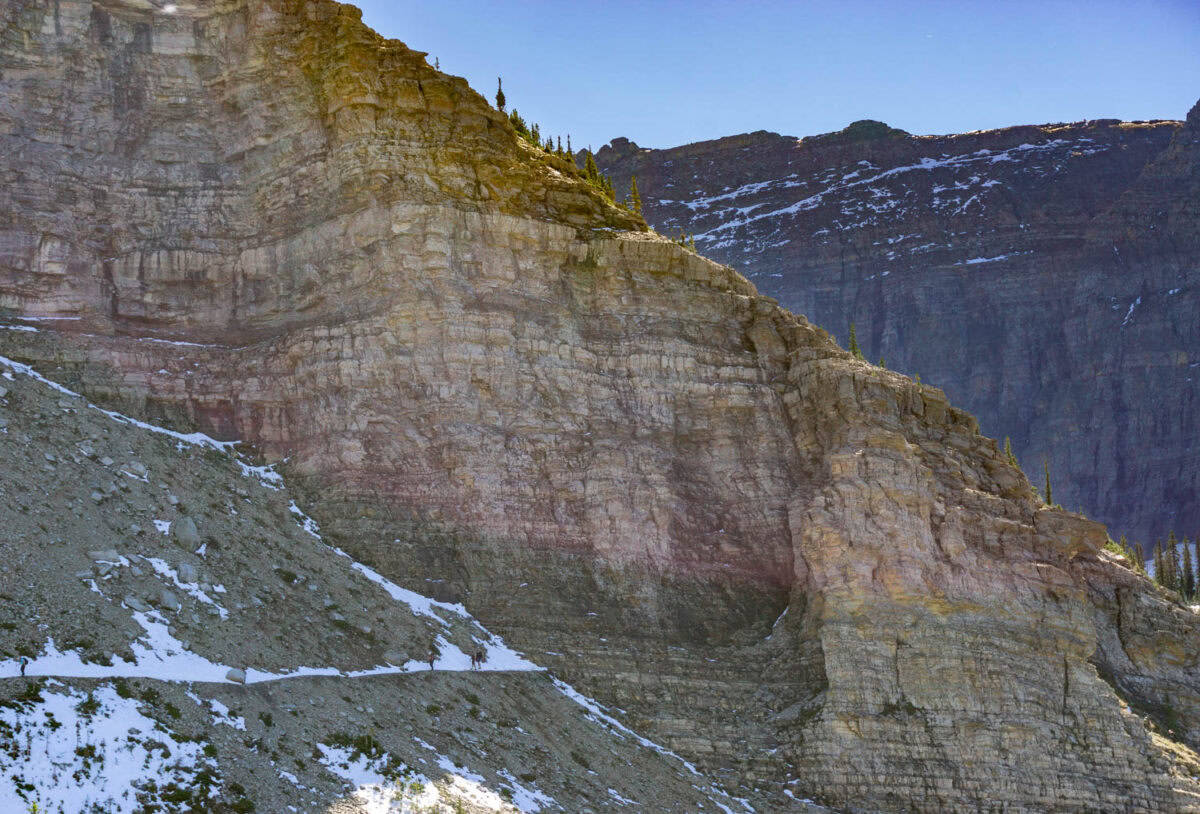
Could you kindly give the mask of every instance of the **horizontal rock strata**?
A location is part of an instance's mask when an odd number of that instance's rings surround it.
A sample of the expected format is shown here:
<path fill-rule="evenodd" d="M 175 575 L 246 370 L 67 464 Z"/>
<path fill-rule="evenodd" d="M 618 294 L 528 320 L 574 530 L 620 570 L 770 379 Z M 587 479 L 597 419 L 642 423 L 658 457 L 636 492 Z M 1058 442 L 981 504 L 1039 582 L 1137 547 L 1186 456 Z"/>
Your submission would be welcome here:
<path fill-rule="evenodd" d="M 765 293 L 845 339 L 852 323 L 866 357 L 936 384 L 976 415 L 988 434 L 1010 437 L 1016 454 L 1032 471 L 1048 459 L 1057 499 L 1140 541 L 1200 528 L 1194 416 L 1200 378 L 1194 375 L 1200 354 L 1195 275 L 1200 259 L 1200 217 L 1195 204 L 1200 183 L 1200 105 L 1184 123 L 1099 121 L 1010 128 L 948 136 L 914 136 L 864 121 L 837 133 L 801 139 L 762 132 L 654 151 L 618 138 L 596 157 L 621 190 L 636 173 L 648 221 L 665 234 L 692 233 L 701 252 L 739 267 Z"/>
<path fill-rule="evenodd" d="M 1096 653 L 1110 626 L 1077 570 L 1089 562 L 1107 586 L 1100 525 L 1039 504 L 1023 476 L 942 392 L 853 359 L 818 328 L 779 307 L 733 271 L 651 234 L 556 162 L 519 142 L 500 115 L 458 80 L 431 70 L 418 53 L 368 32 L 352 8 L 319 1 L 187 5 L 166 16 L 131 5 L 60 1 L 56 7 L 10 6 L 0 85 L 3 190 L 0 301 L 42 331 L 2 331 L 7 355 L 31 359 L 97 397 L 251 442 L 305 483 L 325 535 L 400 583 L 466 603 L 483 621 L 578 685 L 624 708 L 631 722 L 719 773 L 731 787 L 761 788 L 787 810 L 784 792 L 874 810 L 1185 810 L 1197 786 L 1172 768 L 1190 748 L 1155 739 L 1098 671 Z"/>

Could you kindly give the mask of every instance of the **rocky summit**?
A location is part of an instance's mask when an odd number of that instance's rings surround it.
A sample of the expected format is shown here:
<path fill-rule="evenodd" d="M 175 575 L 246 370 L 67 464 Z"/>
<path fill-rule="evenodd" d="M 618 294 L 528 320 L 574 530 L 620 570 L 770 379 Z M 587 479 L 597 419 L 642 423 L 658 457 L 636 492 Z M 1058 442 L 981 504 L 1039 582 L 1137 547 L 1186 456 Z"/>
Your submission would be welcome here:
<path fill-rule="evenodd" d="M 1190 536 L 1200 527 L 1199 448 L 1193 418 L 1200 393 L 1200 323 L 1195 319 L 1200 263 L 1200 110 L 1197 104 L 1185 122 L 1108 120 L 1011 128 L 949 136 L 912 136 L 878 122 L 858 121 L 842 131 L 803 139 L 759 132 L 662 150 L 645 149 L 623 138 L 599 150 L 595 160 L 623 192 L 636 174 L 647 220 L 666 235 L 692 234 L 700 252 L 738 267 L 765 293 L 845 339 L 852 324 L 866 358 L 934 383 L 979 417 L 986 433 L 1011 439 L 1014 451 L 1032 472 L 1048 461 L 1058 501 L 1105 521 L 1115 533 L 1148 543 L 1174 529 Z"/>
<path fill-rule="evenodd" d="M 849 811 L 1189 811 L 1200 807 L 1198 616 L 1109 549 L 1103 525 L 1042 502 L 1018 467 L 939 389 L 860 360 L 732 270 L 652 232 L 636 213 L 615 205 L 568 160 L 533 147 L 463 81 L 432 69 L 421 53 L 369 31 L 354 8 L 322 0 L 151 3 L 9 0 L 0 50 L 0 349 L 9 372 L 0 406 L 3 465 L 4 599 L 22 620 L 4 628 L 4 777 L 26 803 L 55 789 L 96 789 L 86 770 L 35 782 L 41 754 L 85 755 L 107 729 L 83 720 L 46 745 L 68 709 L 146 733 L 167 727 L 181 775 L 137 778 L 149 804 L 186 811 L 196 775 L 229 810 L 386 811 L 421 805 L 466 810 L 805 811 L 818 804 Z M 485 671 L 442 678 L 485 647 Z M 15 672 L 22 653 L 46 680 L 32 687 Z M 227 458 L 234 439 L 267 463 Z M 285 479 L 286 496 L 241 475 Z M 421 660 L 432 644 L 435 670 L 419 685 Z M 180 447 L 125 436 L 131 425 Z M 133 750 L 166 756 L 140 736 Z"/>

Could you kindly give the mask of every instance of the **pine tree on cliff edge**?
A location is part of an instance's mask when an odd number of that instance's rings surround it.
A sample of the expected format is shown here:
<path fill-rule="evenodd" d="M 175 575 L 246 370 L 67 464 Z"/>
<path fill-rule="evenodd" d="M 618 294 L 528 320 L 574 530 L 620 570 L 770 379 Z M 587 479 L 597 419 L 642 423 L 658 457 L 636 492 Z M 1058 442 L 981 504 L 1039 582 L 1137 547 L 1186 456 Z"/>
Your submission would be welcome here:
<path fill-rule="evenodd" d="M 497 109 L 504 113 L 506 102 L 506 98 L 502 89 L 502 79 L 498 76 L 498 89 L 495 98 Z"/>
<path fill-rule="evenodd" d="M 1200 534 L 1198 534 L 1192 541 L 1192 545 L 1193 561 L 1195 569 L 1195 578 L 1193 586 L 1194 590 L 1200 587 Z"/>
<path fill-rule="evenodd" d="M 587 180 L 594 183 L 599 183 L 600 174 L 597 165 L 591 152 L 585 150 L 585 159 L 584 170 Z"/>
<path fill-rule="evenodd" d="M 1048 460 L 1044 459 L 1044 474 L 1045 478 L 1044 495 L 1044 501 L 1046 505 L 1053 506 L 1051 482 L 1048 466 Z"/>
<path fill-rule="evenodd" d="M 1173 529 L 1169 533 L 1164 553 L 1165 566 L 1167 581 L 1165 585 L 1169 590 L 1177 591 L 1181 590 L 1181 565 L 1179 557 L 1179 551 L 1178 540 Z"/>
<path fill-rule="evenodd" d="M 1009 463 L 1015 468 L 1020 468 L 1017 460 L 1012 450 L 1010 438 L 1006 435 L 1004 445 L 1004 452 Z"/>
<path fill-rule="evenodd" d="M 860 360 L 864 360 L 864 357 L 857 340 L 856 333 L 856 327 L 854 323 L 851 323 L 848 344 L 849 348 L 848 348 L 854 357 Z"/>
<path fill-rule="evenodd" d="M 1130 545 L 1125 535 L 1121 535 L 1118 545 L 1125 557 L 1129 560 L 1130 564 L 1144 571 L 1144 564 L 1141 553 L 1139 544 Z"/>
<path fill-rule="evenodd" d="M 632 175 L 631 178 L 629 196 L 630 208 L 637 214 L 642 214 L 642 204 L 638 188 L 636 175 Z"/>
<path fill-rule="evenodd" d="M 1180 588 L 1184 598 L 1189 600 L 1194 596 L 1196 584 L 1192 559 L 1188 542 L 1185 537 L 1182 548 L 1182 576 Z"/>

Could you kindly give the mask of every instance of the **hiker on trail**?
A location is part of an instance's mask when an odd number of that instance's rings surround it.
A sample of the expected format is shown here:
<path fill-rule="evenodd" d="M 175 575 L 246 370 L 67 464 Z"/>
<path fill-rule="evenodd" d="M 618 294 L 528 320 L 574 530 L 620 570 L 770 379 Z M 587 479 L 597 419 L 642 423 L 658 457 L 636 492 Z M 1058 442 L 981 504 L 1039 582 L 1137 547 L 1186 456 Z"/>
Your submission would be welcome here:
<path fill-rule="evenodd" d="M 20 673 L 23 678 L 26 674 L 26 669 L 29 662 L 29 658 L 22 656 L 20 659 Z"/>
<path fill-rule="evenodd" d="M 436 652 L 435 648 L 431 645 L 429 652 L 428 659 L 429 667 L 430 671 L 433 671 L 436 658 Z"/>
<path fill-rule="evenodd" d="M 476 670 L 481 670 L 484 662 L 484 655 L 481 650 L 477 650 L 474 655 L 474 659 L 476 666 Z"/>

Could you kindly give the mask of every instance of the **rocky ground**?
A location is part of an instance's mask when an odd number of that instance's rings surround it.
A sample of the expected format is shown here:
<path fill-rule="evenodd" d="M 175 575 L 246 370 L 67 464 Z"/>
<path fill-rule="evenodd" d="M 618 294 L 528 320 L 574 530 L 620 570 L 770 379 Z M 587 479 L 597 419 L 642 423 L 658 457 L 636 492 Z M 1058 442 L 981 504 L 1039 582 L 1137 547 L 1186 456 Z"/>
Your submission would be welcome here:
<path fill-rule="evenodd" d="M 102 409 L 0 356 L 0 526 L 5 530 L 0 643 L 0 803 L 5 810 L 82 811 L 415 811 L 754 810 L 726 796 L 679 759 L 639 738 L 593 703 L 503 645 L 461 609 L 404 590 L 325 544 L 272 468 L 251 466 L 231 445 L 146 425 Z M 484 653 L 482 669 L 471 671 L 468 653 Z M 437 651 L 433 670 L 426 662 L 431 645 Z"/>

